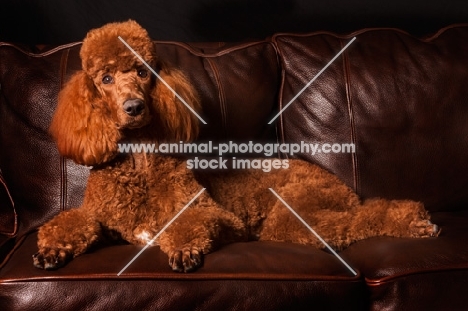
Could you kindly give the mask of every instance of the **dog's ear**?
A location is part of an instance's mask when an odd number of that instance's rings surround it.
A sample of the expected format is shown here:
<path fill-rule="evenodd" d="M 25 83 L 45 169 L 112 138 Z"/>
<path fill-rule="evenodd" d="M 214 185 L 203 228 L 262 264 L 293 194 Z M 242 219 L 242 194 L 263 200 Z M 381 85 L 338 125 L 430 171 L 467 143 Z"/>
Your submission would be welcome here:
<path fill-rule="evenodd" d="M 155 119 L 152 124 L 156 127 L 156 134 L 160 142 L 177 142 L 182 141 L 187 142 L 191 141 L 197 137 L 199 130 L 199 121 L 196 115 L 160 80 L 156 78 L 156 85 L 151 94 L 153 103 L 154 115 Z M 199 114 L 200 108 L 199 98 L 196 91 L 192 85 L 181 71 L 174 69 L 165 68 L 159 71 L 160 77 L 195 111 Z"/>
<path fill-rule="evenodd" d="M 78 71 L 66 84 L 59 94 L 58 105 L 56 110 L 49 130 L 52 136 L 56 141 L 58 149 L 61 155 L 70 158 L 79 164 L 91 166 L 107 162 L 113 158 L 117 152 L 117 143 L 120 138 L 120 133 L 111 119 L 110 112 L 100 97 L 96 89 L 92 80 L 82 71 Z"/>

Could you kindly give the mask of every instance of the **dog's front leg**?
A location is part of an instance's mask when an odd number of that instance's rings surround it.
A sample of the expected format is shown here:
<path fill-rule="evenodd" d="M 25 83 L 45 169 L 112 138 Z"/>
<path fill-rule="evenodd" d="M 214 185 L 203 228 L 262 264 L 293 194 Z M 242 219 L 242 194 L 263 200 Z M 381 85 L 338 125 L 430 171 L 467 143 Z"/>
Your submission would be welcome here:
<path fill-rule="evenodd" d="M 57 269 L 63 266 L 73 258 L 83 253 L 97 240 L 101 230 L 100 224 L 90 215 L 88 211 L 82 208 L 77 208 L 62 212 L 40 228 L 38 232 L 38 252 L 33 255 L 33 262 L 34 266 L 41 269 L 52 270 Z"/>
<path fill-rule="evenodd" d="M 169 257 L 169 265 L 174 271 L 181 272 L 188 272 L 193 271 L 202 265 L 203 255 L 206 254 L 223 245 L 234 242 L 247 240 L 247 232 L 245 226 L 241 220 L 232 213 L 226 211 L 218 207 L 193 207 L 184 212 L 161 236 L 159 242 L 161 248 Z"/>

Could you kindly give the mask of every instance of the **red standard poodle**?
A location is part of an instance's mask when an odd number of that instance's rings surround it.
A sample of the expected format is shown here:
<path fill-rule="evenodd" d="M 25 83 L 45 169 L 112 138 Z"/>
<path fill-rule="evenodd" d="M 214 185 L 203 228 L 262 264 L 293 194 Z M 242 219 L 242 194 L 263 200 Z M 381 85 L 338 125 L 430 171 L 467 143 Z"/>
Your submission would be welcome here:
<path fill-rule="evenodd" d="M 157 58 L 153 44 L 146 31 L 133 21 L 122 23 L 112 23 L 89 32 L 83 43 L 80 53 L 83 70 L 76 73 L 59 94 L 59 103 L 51 124 L 50 131 L 57 144 L 60 154 L 78 163 L 92 167 L 82 206 L 61 212 L 38 230 L 38 251 L 33 257 L 34 266 L 43 269 L 55 269 L 63 266 L 73 258 L 82 254 L 102 238 L 111 236 L 135 244 L 145 245 L 185 206 L 203 189 L 185 161 L 174 157 L 153 153 L 118 153 L 118 142 L 151 143 L 190 141 L 198 135 L 198 119 L 174 94 L 167 86 L 159 82 L 141 61 L 119 40 L 119 35 L 195 110 L 201 110 L 195 89 L 181 72 L 167 66 Z M 285 241 L 312 245 L 321 248 L 325 247 L 267 188 L 272 187 L 291 206 L 333 247 L 340 250 L 356 241 L 375 236 L 412 237 L 429 237 L 438 235 L 438 227 L 430 223 L 428 214 L 421 203 L 410 201 L 391 201 L 380 199 L 361 201 L 356 194 L 335 176 L 314 165 L 298 160 L 290 160 L 289 168 L 266 174 L 259 170 L 240 170 L 224 176 L 212 176 L 209 180 L 209 191 L 205 191 L 161 234 L 156 242 L 168 256 L 170 267 L 175 271 L 189 272 L 198 268 L 202 262 L 202 256 L 225 244 L 238 241 L 259 240 Z"/>

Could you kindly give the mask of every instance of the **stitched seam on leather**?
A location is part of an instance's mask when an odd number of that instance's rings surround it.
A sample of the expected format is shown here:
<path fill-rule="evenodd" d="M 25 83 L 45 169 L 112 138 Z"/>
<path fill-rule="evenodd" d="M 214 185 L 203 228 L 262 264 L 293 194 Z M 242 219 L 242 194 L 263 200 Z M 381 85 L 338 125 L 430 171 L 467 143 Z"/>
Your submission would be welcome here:
<path fill-rule="evenodd" d="M 351 139 L 352 143 L 356 146 L 356 133 L 354 115 L 352 98 L 351 93 L 351 84 L 350 69 L 349 56 L 348 51 L 344 51 L 343 56 L 343 69 L 344 74 L 346 95 L 350 130 Z M 357 155 L 357 151 L 351 154 L 352 165 L 353 167 L 353 180 L 355 192 L 360 193 L 360 181 L 358 160 Z M 341 45 L 343 48 L 343 41 L 341 40 Z"/>
<path fill-rule="evenodd" d="M 5 181 L 2 175 L 0 173 L 0 184 L 4 187 L 5 191 L 8 196 L 10 200 L 14 218 L 14 224 L 12 232 L 6 232 L 1 231 L 0 233 L 9 236 L 15 236 L 18 230 L 18 216 L 16 212 L 15 205 L 12 197 L 9 191 Z"/>
<path fill-rule="evenodd" d="M 193 55 L 206 58 L 216 58 L 240 50 L 254 46 L 268 44 L 270 41 L 264 40 L 262 41 L 249 42 L 229 47 L 224 49 L 216 52 L 206 52 L 197 47 L 190 46 L 190 43 L 181 42 L 167 41 L 154 41 L 156 45 L 160 44 L 177 46 L 185 49 Z"/>
<path fill-rule="evenodd" d="M 218 91 L 219 105 L 221 114 L 222 126 L 223 130 L 224 138 L 228 137 L 227 128 L 227 110 L 226 99 L 224 90 L 223 86 L 219 77 L 219 72 L 217 67 L 215 63 L 210 59 L 206 59 L 213 72 L 214 80 L 218 87 Z"/>
<path fill-rule="evenodd" d="M 66 159 L 62 156 L 60 156 L 60 180 L 61 184 L 60 187 L 61 191 L 60 196 L 60 210 L 62 211 L 67 208 L 67 174 Z M 69 49 L 64 49 L 62 53 L 60 64 L 60 91 L 63 87 L 67 69 L 68 59 L 69 53 Z"/>
<path fill-rule="evenodd" d="M 56 46 L 51 49 L 41 53 L 36 53 L 24 50 L 24 49 L 12 43 L 0 42 L 0 47 L 5 46 L 11 47 L 31 57 L 35 57 L 39 58 L 47 56 L 55 53 L 62 50 L 71 48 L 72 47 L 83 44 L 80 42 L 76 42 L 63 45 Z"/>
<path fill-rule="evenodd" d="M 283 114 L 281 114 L 278 119 L 276 128 L 278 133 L 277 134 L 278 140 L 280 140 L 280 143 L 286 143 L 285 139 L 284 122 Z M 278 112 L 282 110 L 283 108 L 283 100 L 284 86 L 286 78 L 286 72 L 283 68 L 281 74 L 282 75 L 281 79 L 281 83 L 279 92 L 278 111 Z M 288 159 L 289 158 L 289 154 L 285 154 L 278 151 L 278 154 L 279 158 L 284 158 Z"/>
<path fill-rule="evenodd" d="M 273 35 L 272 40 L 276 42 L 279 38 L 283 36 L 306 37 L 322 35 L 330 35 L 334 37 L 339 39 L 348 41 L 354 37 L 363 34 L 371 32 L 388 31 L 397 32 L 415 39 L 421 42 L 432 42 L 440 37 L 444 35 L 444 33 L 452 29 L 468 27 L 468 23 L 457 23 L 445 27 L 436 32 L 425 37 L 421 37 L 413 36 L 408 32 L 398 28 L 384 27 L 376 27 L 360 29 L 360 30 L 345 34 L 338 34 L 333 32 L 327 31 L 319 31 L 307 33 L 300 34 L 296 33 L 280 32 Z"/>
<path fill-rule="evenodd" d="M 398 273 L 391 275 L 386 276 L 378 277 L 377 276 L 373 278 L 367 277 L 364 278 L 366 285 L 374 287 L 379 286 L 397 281 L 400 279 L 415 276 L 429 274 L 434 273 L 449 272 L 457 272 L 462 271 L 466 272 L 468 267 L 466 263 L 459 263 L 461 264 L 446 265 L 448 266 L 441 267 L 427 268 L 415 269 L 404 272 Z"/>
<path fill-rule="evenodd" d="M 275 116 L 283 107 L 283 103 L 284 87 L 286 79 L 286 66 L 284 62 L 284 57 L 282 53 L 282 49 L 280 48 L 276 38 L 272 38 L 272 45 L 276 52 L 277 63 L 280 71 L 280 75 L 281 79 L 279 89 L 277 101 L 277 110 L 274 111 Z M 285 137 L 284 124 L 283 113 L 278 118 L 275 124 L 276 135 L 278 143 L 285 143 Z M 288 154 L 284 154 L 278 151 L 278 158 L 289 158 Z"/>
<path fill-rule="evenodd" d="M 287 143 L 285 142 L 285 138 L 284 123 L 283 114 L 281 114 L 278 119 L 275 126 L 277 134 L 277 139 L 279 143 Z M 280 88 L 278 96 L 278 112 L 282 110 L 283 108 L 283 97 L 285 80 L 286 74 L 286 72 L 283 68 L 281 71 L 281 77 Z M 278 157 L 280 158 L 284 158 L 288 159 L 289 155 L 288 154 L 284 154 L 279 151 L 278 152 Z M 275 110 L 275 114 L 277 113 Z"/>

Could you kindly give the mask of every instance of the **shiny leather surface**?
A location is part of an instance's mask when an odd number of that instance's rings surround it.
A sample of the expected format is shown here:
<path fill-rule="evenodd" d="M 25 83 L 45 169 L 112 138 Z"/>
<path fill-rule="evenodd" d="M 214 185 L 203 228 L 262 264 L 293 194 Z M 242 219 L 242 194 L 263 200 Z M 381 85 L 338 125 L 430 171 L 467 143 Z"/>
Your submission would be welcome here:
<path fill-rule="evenodd" d="M 468 167 L 465 151 L 468 146 L 468 136 L 460 133 L 467 133 L 468 89 L 463 82 L 467 79 L 468 57 L 468 30 L 466 26 L 446 29 L 423 41 L 399 30 L 366 30 L 340 37 L 329 34 L 293 35 L 278 35 L 274 39 L 278 46 L 285 72 L 282 91 L 280 95 L 280 106 L 286 105 L 354 36 L 356 41 L 282 114 L 280 122 L 280 137 L 282 141 L 292 143 L 303 141 L 317 143 L 353 143 L 356 147 L 356 154 L 333 154 L 301 155 L 306 159 L 317 163 L 336 174 L 363 197 L 382 197 L 398 199 L 411 199 L 424 202 L 430 211 L 464 209 L 467 203 Z"/>
<path fill-rule="evenodd" d="M 200 94 L 203 107 L 203 117 L 208 124 L 201 127 L 200 141 L 211 140 L 215 142 L 226 142 L 230 140 L 241 142 L 251 140 L 260 141 L 276 141 L 275 127 L 267 124 L 276 109 L 277 91 L 280 84 L 280 69 L 276 55 L 275 47 L 269 42 L 262 41 L 236 45 L 230 44 L 183 44 L 174 42 L 162 44 L 156 44 L 156 50 L 161 59 L 171 64 L 175 64 L 185 72 Z"/>
<path fill-rule="evenodd" d="M 280 34 L 268 41 L 241 43 L 207 43 L 155 42 L 161 58 L 185 71 L 201 94 L 207 126 L 202 128 L 201 140 L 265 141 L 330 143 L 355 142 L 357 154 L 300 155 L 305 159 L 315 162 L 335 173 L 364 197 L 376 196 L 422 200 L 432 212 L 433 221 L 443 228 L 439 238 L 420 240 L 411 239 L 375 238 L 355 243 L 340 254 L 359 274 L 355 278 L 332 254 L 305 246 L 268 242 L 239 243 L 227 246 L 205 258 L 204 266 L 194 274 L 177 274 L 170 271 L 166 256 L 156 247 L 147 249 L 121 277 L 116 274 L 142 248 L 129 245 L 100 247 L 74 260 L 63 269 L 47 272 L 32 267 L 31 256 L 36 250 L 36 228 L 61 210 L 80 205 L 89 170 L 59 156 L 47 132 L 60 87 L 79 66 L 79 43 L 45 49 L 35 55 L 10 44 L 0 44 L 0 164 L 2 175 L 0 186 L 0 310 L 72 310 L 76 309 L 149 310 L 282 310 L 286 309 L 377 310 L 463 309 L 468 303 L 465 287 L 468 276 L 468 253 L 466 246 L 468 235 L 467 189 L 468 105 L 468 25 L 448 28 L 430 38 L 418 39 L 397 30 L 367 29 L 344 37 L 327 33 L 299 34 Z M 354 35 L 357 40 L 283 113 L 274 127 L 266 124 Z"/>
<path fill-rule="evenodd" d="M 117 310 L 141 309 L 162 310 L 191 310 L 195 309 L 212 310 L 245 310 L 266 309 L 279 310 L 285 305 L 309 310 L 312 306 L 323 307 L 327 309 L 345 308 L 358 309 L 362 300 L 362 282 L 359 277 L 354 277 L 333 256 L 322 251 L 303 246 L 271 242 L 257 243 L 259 242 L 233 244 L 205 257 L 204 267 L 193 274 L 181 274 L 172 272 L 168 265 L 166 256 L 156 248 L 149 248 L 120 276 L 116 275 L 141 248 L 130 245 L 112 246 L 98 249 L 71 262 L 66 268 L 51 272 L 36 269 L 30 264 L 31 254 L 35 247 L 36 237 L 33 233 L 24 239 L 18 249 L 9 260 L 9 264 L 0 271 L 0 279 L 4 281 L 0 302 L 0 308 L 5 300 L 11 300 L 15 309 L 22 310 L 32 302 L 41 309 L 60 310 L 67 310 L 75 306 L 90 306 L 94 311 L 103 308 Z M 28 293 L 28 302 L 17 296 L 18 292 Z M 71 299 L 63 299 L 63 295 L 68 295 Z"/>

